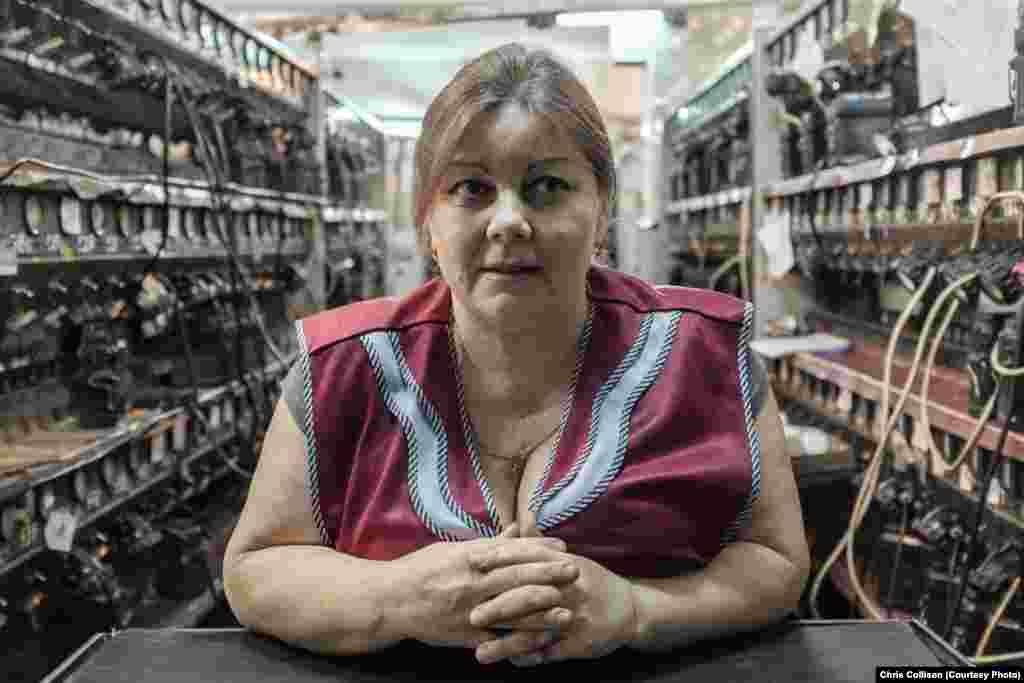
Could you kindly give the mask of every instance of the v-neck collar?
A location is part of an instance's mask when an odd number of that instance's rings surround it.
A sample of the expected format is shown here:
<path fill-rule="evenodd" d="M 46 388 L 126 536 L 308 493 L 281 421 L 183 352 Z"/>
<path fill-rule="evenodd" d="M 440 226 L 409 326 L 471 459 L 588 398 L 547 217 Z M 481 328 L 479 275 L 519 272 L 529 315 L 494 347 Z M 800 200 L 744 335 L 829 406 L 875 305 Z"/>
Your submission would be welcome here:
<path fill-rule="evenodd" d="M 503 528 L 497 511 L 493 493 L 483 472 L 477 435 L 465 405 L 465 389 L 457 354 L 450 332 L 453 319 L 451 305 L 445 334 L 448 351 L 448 359 L 456 384 L 455 400 L 461 428 L 475 480 L 482 495 L 489 518 L 488 535 L 497 536 Z M 580 383 L 592 334 L 595 306 L 593 300 L 589 298 L 587 317 L 577 338 L 575 367 L 572 383 L 563 400 L 560 423 L 556 438 L 549 450 L 544 473 L 538 481 L 530 497 L 529 510 L 536 512 L 557 459 L 568 426 L 580 399 L 587 398 L 578 396 Z M 448 457 L 453 457 L 449 450 Z"/>

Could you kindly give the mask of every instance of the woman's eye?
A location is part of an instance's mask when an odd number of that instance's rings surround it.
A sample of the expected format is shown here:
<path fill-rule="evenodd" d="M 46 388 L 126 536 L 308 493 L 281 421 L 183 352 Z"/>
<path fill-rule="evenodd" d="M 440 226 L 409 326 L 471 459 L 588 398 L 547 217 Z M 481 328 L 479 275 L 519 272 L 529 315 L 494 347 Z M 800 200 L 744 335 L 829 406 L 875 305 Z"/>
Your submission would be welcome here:
<path fill-rule="evenodd" d="M 555 197 L 560 191 L 566 191 L 571 189 L 570 185 L 562 179 L 550 176 L 545 176 L 530 184 L 529 189 L 529 194 L 533 197 L 540 199 L 549 201 Z"/>
<path fill-rule="evenodd" d="M 478 199 L 486 195 L 490 188 L 487 184 L 481 181 L 472 179 L 468 179 L 456 183 L 451 189 L 449 194 L 461 200 L 473 200 Z"/>

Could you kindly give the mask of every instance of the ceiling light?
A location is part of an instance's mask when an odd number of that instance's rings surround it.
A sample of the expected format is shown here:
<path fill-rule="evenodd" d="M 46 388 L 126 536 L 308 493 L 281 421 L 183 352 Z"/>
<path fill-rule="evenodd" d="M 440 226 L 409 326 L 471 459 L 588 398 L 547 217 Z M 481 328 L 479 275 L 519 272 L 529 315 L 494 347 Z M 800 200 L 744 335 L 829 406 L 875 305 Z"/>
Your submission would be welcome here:
<path fill-rule="evenodd" d="M 557 25 L 564 27 L 580 27 L 613 26 L 621 22 L 642 23 L 657 21 L 662 15 L 661 10 L 638 10 L 634 11 L 606 11 L 563 13 L 558 14 L 556 18 Z"/>

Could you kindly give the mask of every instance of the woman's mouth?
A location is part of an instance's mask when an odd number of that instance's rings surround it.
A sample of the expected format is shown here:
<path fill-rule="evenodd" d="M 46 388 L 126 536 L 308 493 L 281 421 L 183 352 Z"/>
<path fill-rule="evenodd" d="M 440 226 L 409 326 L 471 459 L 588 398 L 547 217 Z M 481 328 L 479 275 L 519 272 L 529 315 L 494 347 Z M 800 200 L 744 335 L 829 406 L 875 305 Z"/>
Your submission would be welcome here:
<path fill-rule="evenodd" d="M 541 268 L 534 266 L 501 266 L 503 267 L 489 268 L 485 268 L 483 272 L 504 277 L 522 277 L 532 275 L 540 272 Z"/>

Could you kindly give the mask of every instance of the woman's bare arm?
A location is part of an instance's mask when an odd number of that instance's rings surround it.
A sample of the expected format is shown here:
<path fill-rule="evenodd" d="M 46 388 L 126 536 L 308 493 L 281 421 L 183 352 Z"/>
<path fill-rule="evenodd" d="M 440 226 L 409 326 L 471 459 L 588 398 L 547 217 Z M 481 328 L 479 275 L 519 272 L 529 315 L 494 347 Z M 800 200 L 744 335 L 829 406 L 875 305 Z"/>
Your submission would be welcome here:
<path fill-rule="evenodd" d="M 547 627 L 559 623 L 560 588 L 578 577 L 577 570 L 566 571 L 560 558 L 565 544 L 553 539 L 519 538 L 515 524 L 496 539 L 431 544 L 394 561 L 374 561 L 357 558 L 324 546 L 314 524 L 306 484 L 306 452 L 304 438 L 285 403 L 279 402 L 270 426 L 242 515 L 229 543 L 224 562 L 225 589 L 230 606 L 242 624 L 303 648 L 327 654 L 360 654 L 381 649 L 406 639 L 453 647 L 475 647 L 496 637 L 489 631 L 472 626 L 467 614 L 482 601 L 510 590 L 518 590 L 530 599 L 536 610 L 532 627 L 541 637 Z M 468 559 L 476 549 L 499 546 L 516 559 L 513 567 L 486 575 L 474 569 Z"/>
<path fill-rule="evenodd" d="M 330 654 L 357 654 L 385 647 L 407 637 L 402 626 L 403 581 L 394 564 L 351 557 L 323 545 L 314 522 L 305 481 L 306 449 L 303 435 L 282 400 L 276 407 L 242 514 L 228 545 L 224 563 L 224 580 L 227 599 L 238 620 L 244 625 L 307 649 Z"/>
<path fill-rule="evenodd" d="M 757 422 L 761 446 L 761 491 L 753 507 L 752 524 L 735 543 L 728 546 L 700 573 L 667 579 L 632 579 L 638 624 L 632 647 L 642 650 L 664 650 L 732 632 L 755 629 L 783 619 L 796 608 L 809 572 L 810 562 L 796 484 L 785 447 L 783 430 L 774 398 L 769 393 Z"/>

